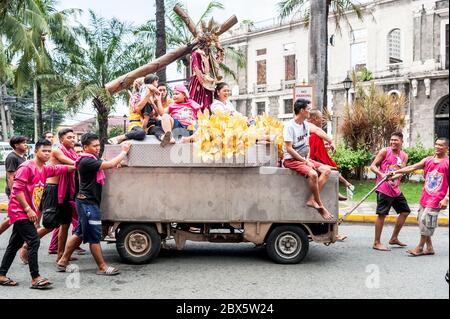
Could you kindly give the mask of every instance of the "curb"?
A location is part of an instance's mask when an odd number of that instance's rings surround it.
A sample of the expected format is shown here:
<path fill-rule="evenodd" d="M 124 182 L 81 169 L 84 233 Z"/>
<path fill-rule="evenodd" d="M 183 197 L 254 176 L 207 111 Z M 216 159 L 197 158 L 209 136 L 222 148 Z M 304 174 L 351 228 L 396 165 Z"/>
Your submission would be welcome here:
<path fill-rule="evenodd" d="M 377 215 L 371 214 L 352 214 L 344 221 L 346 222 L 365 223 L 373 223 L 377 220 Z M 438 225 L 441 226 L 449 226 L 449 218 L 444 216 L 440 216 L 439 218 L 438 216 Z M 417 217 L 415 216 L 408 216 L 405 222 L 405 224 L 414 225 L 418 225 Z M 385 220 L 385 222 L 390 223 L 395 223 L 398 217 L 394 216 L 387 216 Z M 339 214 L 339 218 L 343 218 L 344 214 Z"/>
<path fill-rule="evenodd" d="M 377 215 L 371 214 L 352 214 L 347 218 L 345 222 L 366 223 L 373 223 L 377 220 Z M 449 226 L 449 218 L 445 216 L 439 216 L 438 219 L 438 226 Z M 416 216 L 409 216 L 404 224 L 414 225 L 418 225 L 417 218 Z M 384 222 L 391 223 L 395 223 L 398 217 L 394 216 L 387 216 Z M 0 212 L 6 212 L 8 207 L 7 202 L 0 202 Z M 338 218 L 341 218 L 345 215 L 340 213 Z"/>

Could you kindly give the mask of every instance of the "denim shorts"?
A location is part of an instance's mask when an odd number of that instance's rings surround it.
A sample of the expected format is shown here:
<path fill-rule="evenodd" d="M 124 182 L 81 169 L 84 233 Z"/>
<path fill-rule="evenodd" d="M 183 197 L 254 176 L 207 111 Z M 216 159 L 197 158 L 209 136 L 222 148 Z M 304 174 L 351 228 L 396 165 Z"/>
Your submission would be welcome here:
<path fill-rule="evenodd" d="M 102 232 L 101 212 L 98 205 L 77 199 L 76 202 L 78 214 L 78 225 L 76 230 L 75 235 L 83 239 L 83 243 L 95 244 L 99 244 L 101 240 Z"/>

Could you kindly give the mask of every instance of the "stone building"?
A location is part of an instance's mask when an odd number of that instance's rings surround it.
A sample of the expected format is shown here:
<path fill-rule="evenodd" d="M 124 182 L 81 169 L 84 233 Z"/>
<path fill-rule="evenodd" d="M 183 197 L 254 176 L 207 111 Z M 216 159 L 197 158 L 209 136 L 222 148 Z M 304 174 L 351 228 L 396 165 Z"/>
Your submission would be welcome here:
<path fill-rule="evenodd" d="M 336 31 L 334 17 L 330 17 L 329 24 L 330 43 L 329 48 L 328 108 L 332 111 L 334 119 L 329 133 L 335 134 L 343 113 L 347 93 L 342 83 L 351 70 L 366 68 L 373 73 L 373 80 L 362 85 L 367 86 L 373 81 L 377 87 L 391 94 L 405 94 L 408 100 L 405 112 L 407 123 L 405 128 L 406 144 L 420 140 L 428 147 L 432 147 L 435 136 L 449 136 L 448 120 L 449 116 L 448 84 L 449 72 L 449 2 L 432 0 L 375 0 L 363 6 L 363 20 L 359 20 L 354 12 L 347 13 L 351 28 L 345 23 L 341 22 L 341 31 Z M 229 63 L 238 73 L 237 81 L 231 78 L 226 78 L 233 90 L 233 100 L 238 110 L 247 115 L 267 112 L 280 119 L 284 120 L 292 117 L 293 86 L 308 82 L 308 30 L 301 21 L 280 22 L 276 17 L 269 21 L 242 24 L 240 28 L 232 31 L 223 40 L 224 46 L 232 46 L 244 53 L 247 58 L 247 68 L 238 70 L 234 63 Z M 350 89 L 348 98 L 350 102 L 354 92 Z"/>

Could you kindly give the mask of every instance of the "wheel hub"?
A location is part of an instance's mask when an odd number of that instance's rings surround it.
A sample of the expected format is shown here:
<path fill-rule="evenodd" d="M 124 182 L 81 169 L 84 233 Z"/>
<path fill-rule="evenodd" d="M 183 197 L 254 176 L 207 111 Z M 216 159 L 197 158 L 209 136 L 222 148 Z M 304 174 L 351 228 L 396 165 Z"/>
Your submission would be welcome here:
<path fill-rule="evenodd" d="M 281 234 L 280 234 L 277 239 L 275 248 L 278 254 L 283 256 L 283 258 L 291 259 L 294 258 L 300 253 L 301 249 L 301 241 L 299 237 L 294 234 L 290 232 L 286 232 Z"/>
<path fill-rule="evenodd" d="M 128 243 L 128 247 L 130 251 L 134 254 L 142 254 L 147 251 L 150 247 L 150 243 L 148 238 L 149 237 L 144 234 L 139 232 L 134 232 L 129 235 Z"/>

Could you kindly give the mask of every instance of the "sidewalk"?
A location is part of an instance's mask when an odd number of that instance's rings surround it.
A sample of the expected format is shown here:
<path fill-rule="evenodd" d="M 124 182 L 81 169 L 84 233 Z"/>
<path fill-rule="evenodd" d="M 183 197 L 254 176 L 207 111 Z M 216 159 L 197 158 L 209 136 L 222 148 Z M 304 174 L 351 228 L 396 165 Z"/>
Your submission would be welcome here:
<path fill-rule="evenodd" d="M 363 202 L 360 207 L 347 218 L 346 222 L 374 223 L 377 217 L 376 212 L 376 202 Z M 358 203 L 351 201 L 345 201 L 343 202 L 339 202 L 339 216 L 342 217 L 354 207 Z M 408 224 L 417 225 L 417 213 L 419 209 L 419 204 L 409 205 L 412 211 L 406 222 Z M 447 209 L 441 212 L 438 221 L 440 226 L 449 226 L 449 207 Z M 0 193 L 0 213 L 7 211 L 7 197 L 5 193 Z M 395 223 L 397 217 L 395 211 L 391 210 L 390 215 L 386 218 L 386 222 L 391 223 Z"/>
<path fill-rule="evenodd" d="M 348 222 L 357 222 L 374 223 L 377 217 L 376 212 L 376 202 L 364 202 L 345 220 Z M 341 218 L 354 207 L 358 203 L 351 201 L 345 201 L 339 203 L 339 214 Z M 409 224 L 417 224 L 417 216 L 419 208 L 419 204 L 410 204 L 411 213 L 408 217 L 406 223 Z M 445 209 L 447 210 L 441 211 L 439 217 L 438 222 L 440 226 L 449 226 L 449 208 Z M 395 211 L 392 209 L 389 216 L 386 218 L 386 222 L 395 223 L 397 217 Z"/>

